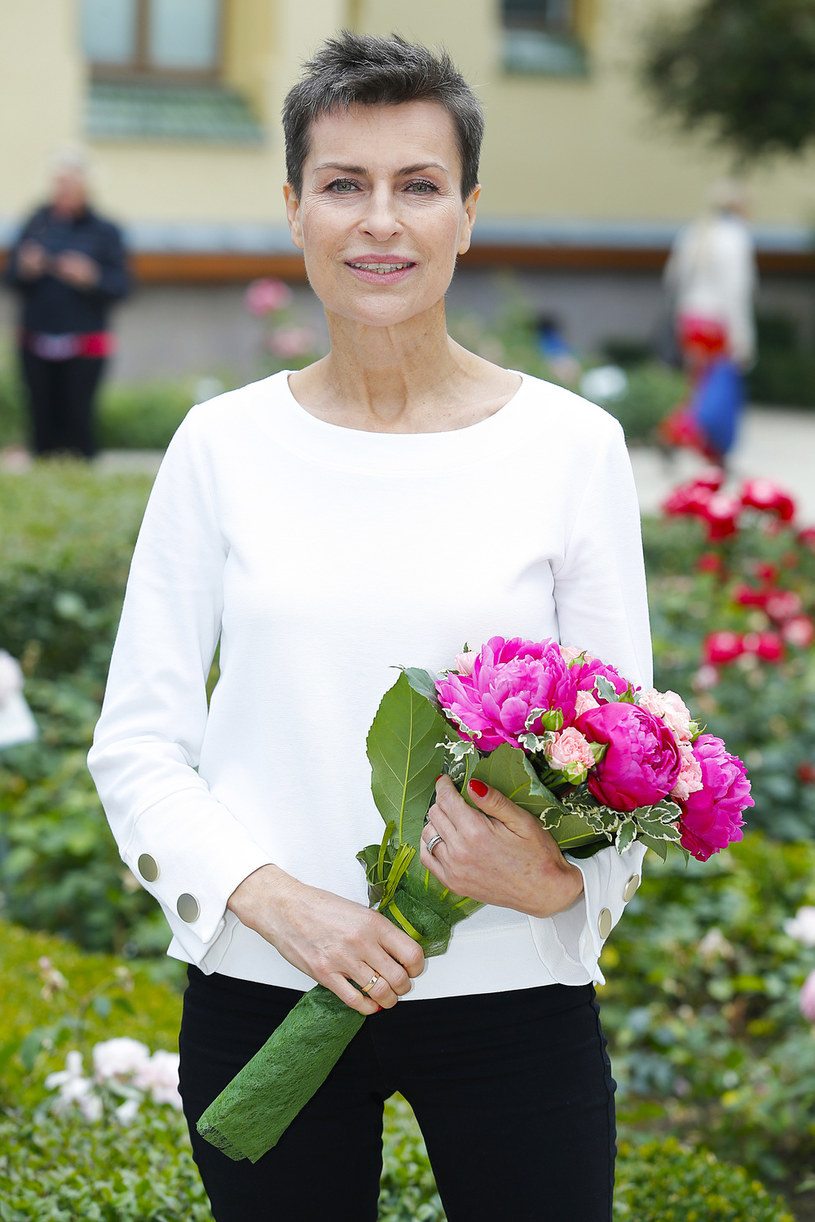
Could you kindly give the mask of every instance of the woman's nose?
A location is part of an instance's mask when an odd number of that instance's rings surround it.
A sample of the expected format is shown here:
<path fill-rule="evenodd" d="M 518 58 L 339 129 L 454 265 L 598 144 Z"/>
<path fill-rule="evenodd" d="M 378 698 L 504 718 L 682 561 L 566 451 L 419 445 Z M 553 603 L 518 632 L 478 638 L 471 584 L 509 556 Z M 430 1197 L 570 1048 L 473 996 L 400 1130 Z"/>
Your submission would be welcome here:
<path fill-rule="evenodd" d="M 361 220 L 361 229 L 379 242 L 388 239 L 401 231 L 401 225 L 398 214 L 397 202 L 394 198 L 392 191 L 383 185 L 382 189 L 374 189 L 368 197 L 367 206 Z"/>

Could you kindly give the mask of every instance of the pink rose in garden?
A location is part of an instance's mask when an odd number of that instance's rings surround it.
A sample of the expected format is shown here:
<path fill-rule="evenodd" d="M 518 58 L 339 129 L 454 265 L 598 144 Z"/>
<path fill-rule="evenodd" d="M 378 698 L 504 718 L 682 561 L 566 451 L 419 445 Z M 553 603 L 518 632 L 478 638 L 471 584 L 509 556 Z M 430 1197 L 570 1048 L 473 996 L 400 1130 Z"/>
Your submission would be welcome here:
<path fill-rule="evenodd" d="M 786 491 L 765 477 L 757 477 L 744 482 L 741 488 L 741 501 L 744 506 L 774 515 L 781 521 L 786 522 L 791 521 L 795 515 L 795 503 Z"/>
<path fill-rule="evenodd" d="M 291 289 L 281 280 L 270 278 L 254 280 L 245 291 L 244 306 L 249 313 L 258 317 L 281 310 L 290 304 L 292 297 Z"/>
<path fill-rule="evenodd" d="M 302 357 L 314 350 L 316 339 L 314 331 L 308 327 L 294 325 L 278 328 L 267 337 L 267 348 L 279 357 L 286 359 Z"/>
<path fill-rule="evenodd" d="M 815 624 L 809 616 L 801 615 L 793 617 L 786 621 L 781 630 L 783 640 L 797 648 L 808 649 L 815 640 Z"/>
<path fill-rule="evenodd" d="M 799 996 L 799 1003 L 801 1012 L 808 1021 L 815 1023 L 815 970 L 808 975 L 801 989 Z"/>
<path fill-rule="evenodd" d="M 577 784 L 584 780 L 589 769 L 594 766 L 595 760 L 590 743 L 575 727 L 566 727 L 563 731 L 556 734 L 553 741 L 544 749 L 545 756 L 552 768 L 564 772 L 571 782 Z"/>
<path fill-rule="evenodd" d="M 705 523 L 708 540 L 713 541 L 721 541 L 737 533 L 739 516 L 742 508 L 742 504 L 739 498 L 723 492 L 716 492 L 709 497 L 700 515 Z"/>
<path fill-rule="evenodd" d="M 680 773 L 681 761 L 679 749 L 673 734 L 661 720 L 646 709 L 627 703 L 611 703 L 587 712 L 577 720 L 576 727 L 592 742 L 608 744 L 607 750 L 587 779 L 589 790 L 602 803 L 617 811 L 632 811 L 638 807 L 653 804 L 670 793 Z"/>
<path fill-rule="evenodd" d="M 794 591 L 783 589 L 769 591 L 764 606 L 769 618 L 781 623 L 801 613 L 803 606 L 801 597 Z"/>
<path fill-rule="evenodd" d="M 690 795 L 682 804 L 683 809 L 680 822 L 682 846 L 699 860 L 704 861 L 730 843 L 743 839 L 743 809 L 754 804 L 750 791 L 750 784 L 743 762 L 728 752 L 723 741 L 713 735 L 700 735 L 693 744 L 693 752 L 700 765 L 704 788 Z"/>
<path fill-rule="evenodd" d="M 765 631 L 746 634 L 743 639 L 744 652 L 755 655 L 763 661 L 778 663 L 783 659 L 785 651 L 784 640 L 777 631 Z"/>
<path fill-rule="evenodd" d="M 725 665 L 733 661 L 744 653 L 744 643 L 741 635 L 730 631 L 723 630 L 709 634 L 704 640 L 702 649 L 704 661 L 712 665 Z"/>
<path fill-rule="evenodd" d="M 804 905 L 797 910 L 794 918 L 786 920 L 783 927 L 786 934 L 807 947 L 815 947 L 815 906 L 809 905 Z"/>
<path fill-rule="evenodd" d="M 551 640 L 541 642 L 493 637 L 479 650 L 470 675 L 449 675 L 435 684 L 442 708 L 459 725 L 464 735 L 473 739 L 481 751 L 490 752 L 504 742 L 517 747 L 518 736 L 526 731 L 529 714 L 536 709 L 562 709 L 566 725 L 574 719 L 577 686 L 575 676 L 563 659 L 557 645 Z M 539 733 L 542 729 L 540 717 L 532 730 Z"/>

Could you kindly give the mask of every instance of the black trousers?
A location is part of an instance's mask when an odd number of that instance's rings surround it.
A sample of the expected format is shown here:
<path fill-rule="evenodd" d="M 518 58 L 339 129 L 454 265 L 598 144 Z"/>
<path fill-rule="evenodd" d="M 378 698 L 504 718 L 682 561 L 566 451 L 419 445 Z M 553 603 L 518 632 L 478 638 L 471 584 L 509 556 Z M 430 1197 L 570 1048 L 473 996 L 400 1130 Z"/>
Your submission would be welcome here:
<path fill-rule="evenodd" d="M 20 353 L 22 374 L 27 393 L 34 453 L 40 456 L 56 453 L 73 453 L 91 459 L 95 452 L 93 428 L 94 398 L 106 364 L 106 358 L 79 357 L 58 361 L 44 360 L 23 348 Z"/>
<path fill-rule="evenodd" d="M 218 1222 L 375 1222 L 382 1161 L 382 1119 L 384 1100 L 398 1090 L 410 1101 L 420 1125 L 449 1222 L 610 1222 L 615 1156 L 614 1088 L 593 988 L 561 986 L 437 1000 L 405 1001 L 369 1017 L 321 1088 L 268 1153 L 256 1163 L 232 1161 L 198 1136 L 194 1123 L 217 1094 L 256 1051 L 297 1000 L 297 992 L 202 973 L 190 967 L 180 1038 L 180 1082 L 195 1158 Z"/>

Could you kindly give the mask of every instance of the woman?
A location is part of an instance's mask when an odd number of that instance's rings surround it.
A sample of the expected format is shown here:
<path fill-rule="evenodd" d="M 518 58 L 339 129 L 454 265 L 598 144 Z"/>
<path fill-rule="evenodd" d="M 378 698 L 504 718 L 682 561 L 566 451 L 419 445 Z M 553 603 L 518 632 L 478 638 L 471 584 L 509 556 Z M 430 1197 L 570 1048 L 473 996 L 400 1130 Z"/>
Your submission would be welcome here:
<path fill-rule="evenodd" d="M 175 934 L 170 952 L 190 963 L 181 1038 L 181 1087 L 198 1163 L 218 1221 L 272 1218 L 374 1220 L 377 1212 L 383 1099 L 398 1089 L 410 1100 L 422 1127 L 449 1220 L 540 1219 L 597 1222 L 610 1217 L 614 1150 L 613 1086 L 593 994 L 600 948 L 638 882 L 643 850 L 604 850 L 585 863 L 565 859 L 539 823 L 495 791 L 473 789 L 477 812 L 441 779 L 421 860 L 450 886 L 488 905 L 461 925 L 447 954 L 425 964 L 415 942 L 365 905 L 365 882 L 354 853 L 382 835 L 365 754 L 366 731 L 398 664 L 444 667 L 461 648 L 497 633 L 579 642 L 640 683 L 648 678 L 650 651 L 636 498 L 620 428 L 608 415 L 568 392 L 494 365 L 458 347 L 445 332 L 444 294 L 475 222 L 482 115 L 476 98 L 448 59 L 401 40 L 341 35 L 321 48 L 286 101 L 287 215 L 313 288 L 325 306 L 331 342 L 329 356 L 300 372 L 273 377 L 194 408 L 167 451 L 138 542 L 91 766 L 125 859 L 162 904 Z M 197 1138 L 195 1120 L 316 979 L 371 1019 L 277 1146 L 255 1165 L 232 1162 Z M 205 679 L 219 641 L 221 674 L 208 711 Z"/>
<path fill-rule="evenodd" d="M 28 219 L 10 251 L 5 278 L 21 299 L 19 346 L 21 370 L 27 393 L 34 454 L 41 456 L 57 453 L 72 453 L 90 459 L 95 453 L 93 422 L 95 399 L 115 342 L 108 323 L 111 306 L 130 292 L 130 281 L 120 229 L 91 209 L 88 202 L 87 167 L 76 153 L 64 153 L 55 166 L 51 199 Z"/>

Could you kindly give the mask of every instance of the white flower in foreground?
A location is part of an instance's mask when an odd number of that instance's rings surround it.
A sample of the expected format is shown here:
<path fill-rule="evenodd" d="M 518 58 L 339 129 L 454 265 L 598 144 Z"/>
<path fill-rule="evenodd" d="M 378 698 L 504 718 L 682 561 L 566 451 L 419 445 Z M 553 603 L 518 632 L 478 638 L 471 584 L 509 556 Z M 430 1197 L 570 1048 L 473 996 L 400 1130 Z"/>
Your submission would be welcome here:
<path fill-rule="evenodd" d="M 83 1076 L 83 1061 L 81 1053 L 76 1050 L 70 1050 L 66 1058 L 66 1069 L 49 1074 L 45 1080 L 45 1087 L 50 1090 L 57 1089 L 58 1093 L 53 1105 L 57 1111 L 64 1111 L 73 1105 L 78 1106 L 87 1120 L 96 1121 L 102 1117 L 102 1102 L 93 1090 L 94 1085 L 91 1080 Z"/>
<path fill-rule="evenodd" d="M 133 1079 L 133 1084 L 140 1089 L 149 1093 L 154 1102 L 169 1104 L 180 1110 L 182 1103 L 178 1088 L 179 1072 L 179 1057 L 177 1053 L 159 1050 L 138 1068 Z"/>
<path fill-rule="evenodd" d="M 136 1074 L 150 1058 L 150 1052 L 147 1046 L 139 1041 L 126 1037 L 118 1037 L 96 1044 L 93 1050 L 93 1057 L 95 1077 L 98 1081 L 115 1080 L 122 1081 Z"/>
<path fill-rule="evenodd" d="M 19 664 L 6 650 L 0 650 L 0 706 L 6 704 L 11 697 L 21 692 L 23 688 L 23 675 Z"/>
<path fill-rule="evenodd" d="M 795 917 L 784 922 L 784 931 L 791 937 L 808 947 L 815 947 L 815 906 L 802 906 L 796 913 Z"/>

